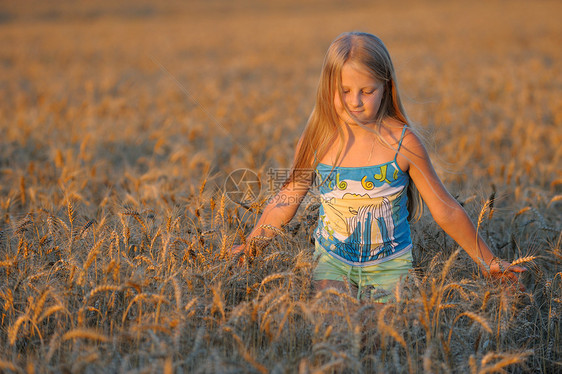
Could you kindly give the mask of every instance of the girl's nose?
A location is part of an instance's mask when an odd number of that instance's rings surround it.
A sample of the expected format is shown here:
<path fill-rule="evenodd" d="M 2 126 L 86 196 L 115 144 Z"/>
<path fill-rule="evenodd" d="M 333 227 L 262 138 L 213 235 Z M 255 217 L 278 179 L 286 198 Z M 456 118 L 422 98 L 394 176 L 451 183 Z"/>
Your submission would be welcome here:
<path fill-rule="evenodd" d="M 348 99 L 349 97 L 348 104 L 349 106 L 353 108 L 356 108 L 361 106 L 362 104 L 361 95 L 359 94 L 348 94 Z"/>

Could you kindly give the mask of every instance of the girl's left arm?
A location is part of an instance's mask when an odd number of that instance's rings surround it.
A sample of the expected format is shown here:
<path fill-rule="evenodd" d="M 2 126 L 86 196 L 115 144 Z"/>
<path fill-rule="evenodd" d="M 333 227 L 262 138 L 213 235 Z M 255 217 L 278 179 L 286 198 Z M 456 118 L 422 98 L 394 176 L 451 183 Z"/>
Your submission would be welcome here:
<path fill-rule="evenodd" d="M 407 166 L 410 177 L 415 184 L 434 219 L 444 231 L 454 239 L 469 255 L 485 273 L 497 278 L 505 277 L 517 284 L 523 289 L 515 273 L 520 273 L 527 270 L 521 266 L 513 266 L 507 261 L 498 260 L 478 233 L 476 228 L 463 208 L 449 193 L 437 175 L 426 150 L 419 138 L 412 132 L 408 130 L 403 142 L 398 161 Z M 486 263 L 486 267 L 481 266 Z"/>

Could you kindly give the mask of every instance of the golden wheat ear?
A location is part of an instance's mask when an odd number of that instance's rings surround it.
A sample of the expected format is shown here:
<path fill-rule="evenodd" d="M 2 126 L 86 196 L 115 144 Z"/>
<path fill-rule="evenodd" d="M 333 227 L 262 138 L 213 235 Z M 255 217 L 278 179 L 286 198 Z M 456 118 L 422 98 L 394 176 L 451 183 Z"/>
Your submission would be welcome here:
<path fill-rule="evenodd" d="M 264 236 L 254 236 L 250 241 L 249 245 L 249 249 L 246 257 L 247 257 L 249 263 L 252 264 L 251 263 L 255 257 L 259 255 L 268 245 L 271 240 L 272 239 Z"/>
<path fill-rule="evenodd" d="M 73 339 L 86 339 L 103 342 L 107 342 L 111 340 L 106 336 L 94 329 L 88 328 L 76 328 L 69 331 L 62 336 L 62 341 Z"/>
<path fill-rule="evenodd" d="M 281 229 L 271 225 L 267 224 L 264 225 L 259 226 L 259 228 L 261 228 L 272 231 L 276 234 L 279 235 L 284 235 L 285 233 L 285 231 Z"/>
<path fill-rule="evenodd" d="M 526 256 L 515 260 L 510 264 L 506 270 L 514 266 L 522 265 L 521 264 L 533 262 L 537 257 L 538 256 Z"/>

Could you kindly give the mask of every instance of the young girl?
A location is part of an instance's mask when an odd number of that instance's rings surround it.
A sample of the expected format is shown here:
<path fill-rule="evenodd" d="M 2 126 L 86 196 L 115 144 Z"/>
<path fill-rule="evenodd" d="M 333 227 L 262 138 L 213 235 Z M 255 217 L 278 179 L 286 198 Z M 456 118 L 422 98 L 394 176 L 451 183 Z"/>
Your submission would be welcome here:
<path fill-rule="evenodd" d="M 362 288 L 368 285 L 390 292 L 401 277 L 407 274 L 412 262 L 409 218 L 419 218 L 422 208 L 421 195 L 436 222 L 455 240 L 486 273 L 496 277 L 504 277 L 518 284 L 516 274 L 527 269 L 497 259 L 480 237 L 465 211 L 447 191 L 435 172 L 425 148 L 409 123 L 399 96 L 394 69 L 387 49 L 378 37 L 366 33 L 353 32 L 342 34 L 333 41 L 326 54 L 317 93 L 316 104 L 298 144 L 290 177 L 276 197 L 266 207 L 255 228 L 248 237 L 247 243 L 272 237 L 278 229 L 290 221 L 313 182 L 315 174 L 320 178 L 319 190 L 321 201 L 319 222 L 315 232 L 315 253 L 319 262 L 313 274 L 315 291 L 330 287 L 346 290 L 345 280 L 356 286 L 359 297 Z M 232 248 L 233 253 L 247 250 L 248 246 L 239 245 Z"/>

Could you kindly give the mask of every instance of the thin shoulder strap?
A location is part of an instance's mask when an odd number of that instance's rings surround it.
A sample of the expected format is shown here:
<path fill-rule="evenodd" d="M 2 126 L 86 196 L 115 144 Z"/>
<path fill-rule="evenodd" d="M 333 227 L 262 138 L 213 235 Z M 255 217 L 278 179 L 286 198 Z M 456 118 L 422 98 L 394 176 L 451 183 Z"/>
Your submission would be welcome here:
<path fill-rule="evenodd" d="M 407 126 L 408 125 L 404 125 L 400 140 L 399 141 L 397 149 L 394 160 L 396 161 L 402 143 L 404 138 Z"/>

